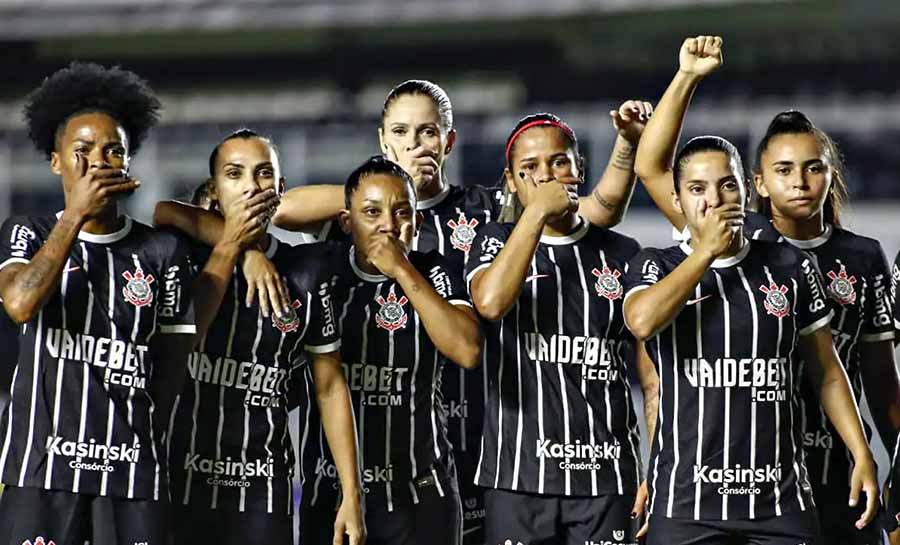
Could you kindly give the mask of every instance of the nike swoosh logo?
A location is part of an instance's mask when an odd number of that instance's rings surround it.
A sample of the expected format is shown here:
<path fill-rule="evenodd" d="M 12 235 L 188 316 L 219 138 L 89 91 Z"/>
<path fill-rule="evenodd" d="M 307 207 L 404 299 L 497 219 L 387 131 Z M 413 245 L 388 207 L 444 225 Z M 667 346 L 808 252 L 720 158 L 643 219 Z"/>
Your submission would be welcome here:
<path fill-rule="evenodd" d="M 549 275 L 547 274 L 537 274 L 529 276 L 525 279 L 525 283 L 527 283 L 533 280 L 549 277 Z"/>
<path fill-rule="evenodd" d="M 464 529 L 462 533 L 463 536 L 470 534 L 479 530 L 484 526 L 480 525 L 479 525 L 474 527 L 467 530 Z"/>
<path fill-rule="evenodd" d="M 710 294 L 694 299 L 686 301 L 686 306 L 689 306 L 694 305 L 702 301 L 711 297 L 713 296 Z"/>
<path fill-rule="evenodd" d="M 79 266 L 71 266 L 64 271 L 67 272 L 73 272 L 81 270 L 81 267 Z"/>

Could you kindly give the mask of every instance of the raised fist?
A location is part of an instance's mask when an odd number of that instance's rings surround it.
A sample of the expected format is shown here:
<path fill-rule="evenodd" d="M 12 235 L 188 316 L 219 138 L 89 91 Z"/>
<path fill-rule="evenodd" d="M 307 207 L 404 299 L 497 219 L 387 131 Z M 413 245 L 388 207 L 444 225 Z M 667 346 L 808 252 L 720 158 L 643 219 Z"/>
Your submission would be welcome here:
<path fill-rule="evenodd" d="M 685 73 L 705 77 L 720 67 L 723 63 L 722 47 L 723 41 L 720 36 L 699 36 L 686 39 L 682 45 L 679 55 L 680 70 Z"/>

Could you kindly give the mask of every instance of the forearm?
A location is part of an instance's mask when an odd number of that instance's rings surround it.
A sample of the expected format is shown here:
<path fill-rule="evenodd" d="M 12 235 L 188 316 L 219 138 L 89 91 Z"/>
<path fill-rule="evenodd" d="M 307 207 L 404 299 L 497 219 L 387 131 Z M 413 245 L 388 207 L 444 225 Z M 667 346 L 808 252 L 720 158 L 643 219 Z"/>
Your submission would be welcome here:
<path fill-rule="evenodd" d="M 820 389 L 820 401 L 827 416 L 837 431 L 840 437 L 856 459 L 862 456 L 871 455 L 868 447 L 856 401 L 850 387 L 845 373 L 840 364 L 836 363 L 825 372 Z"/>
<path fill-rule="evenodd" d="M 537 210 L 526 208 L 509 237 L 505 245 L 491 264 L 473 278 L 471 292 L 476 309 L 481 315 L 490 320 L 500 320 L 518 298 L 540 239 L 541 234 L 546 221 Z"/>
<path fill-rule="evenodd" d="M 647 353 L 643 342 L 638 343 L 637 355 L 636 372 L 641 388 L 644 400 L 645 419 L 647 427 L 648 442 L 652 443 L 655 433 L 658 416 L 659 394 L 659 377 L 652 361 Z"/>
<path fill-rule="evenodd" d="M 218 311 L 231 279 L 241 251 L 237 244 L 220 243 L 214 247 L 204 267 L 194 282 L 193 288 L 197 330 L 196 339 L 204 337 Z"/>
<path fill-rule="evenodd" d="M 341 484 L 344 497 L 359 497 L 361 491 L 355 426 L 349 390 L 342 372 L 326 380 L 316 380 L 316 391 L 317 401 L 327 441 L 332 454 Z"/>
<path fill-rule="evenodd" d="M 479 323 L 464 311 L 442 297 L 418 271 L 407 262 L 402 271 L 396 278 L 422 322 L 431 340 L 439 351 L 461 367 L 470 368 L 477 366 L 480 360 L 482 341 Z"/>
<path fill-rule="evenodd" d="M 629 328 L 639 340 L 650 338 L 674 320 L 686 303 L 694 294 L 695 289 L 714 259 L 711 255 L 696 250 L 670 273 L 656 283 L 629 296 L 624 305 L 625 318 Z"/>
<path fill-rule="evenodd" d="M 67 262 L 72 247 L 85 220 L 80 216 L 64 211 L 45 242 L 27 264 L 19 265 L 12 265 L 2 283 L 2 296 L 4 308 L 12 320 L 19 324 L 31 321 L 58 288 L 63 268 Z"/>
<path fill-rule="evenodd" d="M 622 221 L 627 211 L 633 192 L 636 179 L 634 168 L 636 146 L 629 142 L 622 135 L 617 135 L 611 155 L 603 174 L 589 195 L 579 199 L 579 214 L 592 224 L 604 227 L 613 227 Z"/>
<path fill-rule="evenodd" d="M 860 353 L 862 382 L 873 420 L 884 445 L 891 453 L 900 427 L 900 381 L 898 377 L 894 359 L 893 348 L 891 341 L 861 342 Z"/>
<path fill-rule="evenodd" d="M 191 238 L 199 241 L 209 246 L 215 246 L 221 238 L 224 230 L 224 220 L 221 215 L 195 206 L 175 201 L 167 201 L 157 203 L 154 214 L 154 223 L 158 226 L 171 226 L 181 231 Z"/>
<path fill-rule="evenodd" d="M 345 206 L 343 186 L 337 185 L 310 185 L 291 189 L 284 194 L 281 202 L 273 218 L 273 223 L 280 228 L 295 231 L 307 231 L 317 224 L 334 219 Z"/>

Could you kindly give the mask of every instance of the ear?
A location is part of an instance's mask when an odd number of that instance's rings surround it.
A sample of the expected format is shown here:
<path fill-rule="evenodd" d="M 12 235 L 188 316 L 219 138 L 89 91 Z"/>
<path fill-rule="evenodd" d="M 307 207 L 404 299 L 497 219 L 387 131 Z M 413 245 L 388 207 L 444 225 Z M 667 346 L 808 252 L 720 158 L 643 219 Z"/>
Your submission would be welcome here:
<path fill-rule="evenodd" d="M 52 172 L 56 175 L 62 175 L 61 164 L 61 159 L 59 153 L 55 151 L 52 151 L 50 159 L 50 168 Z"/>
<path fill-rule="evenodd" d="M 508 168 L 504 170 L 504 174 L 507 186 L 510 193 L 516 193 L 517 189 L 515 184 L 515 180 L 512 174 Z"/>
<path fill-rule="evenodd" d="M 350 211 L 343 208 L 338 214 L 338 221 L 341 229 L 344 234 L 351 234 L 351 224 Z"/>
<path fill-rule="evenodd" d="M 456 143 L 457 133 L 456 129 L 451 129 L 447 136 L 447 141 L 444 152 L 445 156 L 450 154 Z"/>
<path fill-rule="evenodd" d="M 672 201 L 674 209 L 680 214 L 685 215 L 685 212 L 682 207 L 682 204 L 678 195 L 674 190 L 671 195 L 672 195 Z"/>
<path fill-rule="evenodd" d="M 277 183 L 276 189 L 277 193 L 278 196 L 282 196 L 284 194 L 286 185 L 284 177 L 280 177 Z"/>
<path fill-rule="evenodd" d="M 207 192 L 209 198 L 211 202 L 217 202 L 218 200 L 217 196 L 217 192 L 215 183 L 213 179 L 210 178 L 206 180 Z"/>
<path fill-rule="evenodd" d="M 575 164 L 577 170 L 576 175 L 583 183 L 586 172 L 586 160 L 583 155 L 579 155 Z"/>
<path fill-rule="evenodd" d="M 384 131 L 383 126 L 379 126 L 378 131 L 379 146 L 383 155 L 387 158 L 388 152 L 388 148 L 384 140 Z"/>
<path fill-rule="evenodd" d="M 754 174 L 753 178 L 753 182 L 757 192 L 761 197 L 766 198 L 770 197 L 769 193 L 760 174 Z"/>

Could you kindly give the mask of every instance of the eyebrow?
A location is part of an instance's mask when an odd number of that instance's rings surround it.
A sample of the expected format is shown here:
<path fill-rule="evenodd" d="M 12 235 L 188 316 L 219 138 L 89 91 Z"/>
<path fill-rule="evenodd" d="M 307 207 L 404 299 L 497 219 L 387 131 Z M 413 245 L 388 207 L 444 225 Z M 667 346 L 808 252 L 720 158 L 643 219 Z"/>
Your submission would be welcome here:
<path fill-rule="evenodd" d="M 245 168 L 244 165 L 243 165 L 239 163 L 229 162 L 224 165 L 223 164 L 223 168 L 231 166 L 234 167 L 241 168 Z"/>
<path fill-rule="evenodd" d="M 772 166 L 785 165 L 789 166 L 796 164 L 794 161 L 783 160 L 779 161 L 772 162 Z M 807 165 L 815 163 L 824 163 L 823 159 L 816 157 L 818 158 L 809 159 L 801 163 L 803 165 Z"/>

